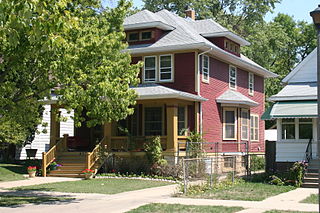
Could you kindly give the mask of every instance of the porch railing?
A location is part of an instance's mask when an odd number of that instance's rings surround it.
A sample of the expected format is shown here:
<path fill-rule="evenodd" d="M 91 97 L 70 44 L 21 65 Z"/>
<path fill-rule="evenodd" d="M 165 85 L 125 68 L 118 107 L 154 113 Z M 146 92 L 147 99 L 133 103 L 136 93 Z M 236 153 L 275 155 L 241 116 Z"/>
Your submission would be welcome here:
<path fill-rule="evenodd" d="M 111 137 L 111 142 L 110 147 L 107 148 L 111 151 L 125 152 L 130 151 L 144 151 L 144 145 L 150 141 L 152 140 L 153 136 L 138 136 L 130 137 L 130 138 L 126 136 L 115 136 Z M 166 150 L 167 148 L 167 136 L 160 136 L 161 143 L 163 150 Z"/>
<path fill-rule="evenodd" d="M 312 138 L 311 138 L 308 143 L 305 154 L 306 156 L 306 161 L 309 162 L 312 158 Z"/>
<path fill-rule="evenodd" d="M 66 133 L 63 138 L 61 138 L 57 139 L 57 143 L 48 150 L 50 151 L 44 152 L 42 154 L 42 176 L 45 177 L 46 177 L 47 173 L 46 169 L 50 164 L 51 163 L 56 159 L 58 151 L 59 152 L 64 151 L 66 150 L 67 142 L 68 135 Z"/>
<path fill-rule="evenodd" d="M 106 150 L 106 137 L 104 137 L 95 147 L 92 151 L 87 153 L 86 160 L 86 169 L 93 169 L 97 170 L 94 172 L 96 173 L 98 169 L 99 169 L 103 162 L 100 161 L 103 159 L 100 159 L 104 157 L 99 155 L 103 155 L 105 153 L 101 153 L 105 150 Z"/>

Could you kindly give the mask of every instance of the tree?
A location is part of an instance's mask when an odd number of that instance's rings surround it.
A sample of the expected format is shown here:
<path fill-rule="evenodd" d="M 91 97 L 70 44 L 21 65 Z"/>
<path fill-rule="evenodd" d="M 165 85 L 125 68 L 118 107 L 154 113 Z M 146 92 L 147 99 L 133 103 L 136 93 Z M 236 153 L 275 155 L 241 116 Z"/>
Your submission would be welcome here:
<path fill-rule="evenodd" d="M 123 21 L 130 4 L 124 0 L 120 0 L 116 8 L 102 8 L 100 0 L 3 0 L 0 5 L 0 130 L 9 128 L 18 129 L 21 134 L 17 139 L 6 136 L 0 137 L 0 142 L 21 143 L 21 139 L 27 137 L 37 125 L 41 123 L 43 101 L 51 99 L 51 93 L 56 94 L 59 104 L 70 110 L 75 109 L 74 123 L 79 126 L 86 116 L 88 120 L 87 125 L 92 126 L 113 120 L 123 119 L 134 110 L 130 107 L 135 104 L 136 94 L 129 87 L 138 83 L 139 65 L 130 65 L 131 60 L 128 52 L 124 51 L 127 46 L 123 41 L 125 37 L 123 30 Z M 86 115 L 81 114 L 85 109 Z"/>

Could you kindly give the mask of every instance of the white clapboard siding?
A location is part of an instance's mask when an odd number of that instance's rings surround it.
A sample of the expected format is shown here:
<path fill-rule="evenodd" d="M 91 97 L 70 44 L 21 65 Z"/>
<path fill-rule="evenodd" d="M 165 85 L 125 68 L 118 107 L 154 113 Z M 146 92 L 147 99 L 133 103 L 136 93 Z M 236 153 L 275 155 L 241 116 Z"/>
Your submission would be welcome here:
<path fill-rule="evenodd" d="M 308 142 L 276 142 L 276 162 L 293 162 L 305 160 L 305 155 L 306 149 Z M 317 146 L 315 143 L 312 146 L 313 159 L 314 158 L 316 158 Z"/>
<path fill-rule="evenodd" d="M 19 160 L 25 160 L 27 156 L 26 153 L 25 149 L 28 148 L 37 149 L 36 159 L 42 159 L 42 152 L 46 152 L 49 150 L 50 146 L 50 114 L 51 106 L 49 105 L 44 105 L 45 109 L 43 115 L 43 124 L 44 122 L 48 124 L 47 128 L 46 126 L 47 133 L 43 133 L 42 130 L 45 128 L 41 125 L 38 126 L 38 130 L 40 131 L 40 134 L 36 134 L 34 139 L 31 145 L 32 146 L 28 145 L 27 146 L 22 148 L 18 148 L 16 151 L 16 159 Z M 70 136 L 74 136 L 74 121 L 69 117 L 74 115 L 74 114 L 73 110 L 69 115 L 65 109 L 60 109 L 62 116 L 69 118 L 65 121 L 60 122 L 60 135 L 62 138 L 63 134 L 67 134 Z"/>
<path fill-rule="evenodd" d="M 49 105 L 45 105 L 44 107 L 45 109 L 43 113 L 43 123 L 47 123 L 47 127 L 45 127 L 47 131 L 47 133 L 43 133 L 42 131 L 44 128 L 42 124 L 38 125 L 38 132 L 39 130 L 41 134 L 35 133 L 35 137 L 31 145 L 28 145 L 25 147 L 17 149 L 16 154 L 16 159 L 21 160 L 25 160 L 27 156 L 26 153 L 25 148 L 30 149 L 28 148 L 37 149 L 36 158 L 41 160 L 42 156 L 42 152 L 48 151 L 50 144 L 50 114 L 51 106 Z"/>
<path fill-rule="evenodd" d="M 75 116 L 74 115 L 74 111 L 73 110 L 69 113 L 64 109 L 60 109 L 62 117 L 69 118 L 65 121 L 61 121 L 60 124 L 60 137 L 63 137 L 64 134 L 68 134 L 70 136 L 74 136 L 74 121 L 71 117 Z"/>

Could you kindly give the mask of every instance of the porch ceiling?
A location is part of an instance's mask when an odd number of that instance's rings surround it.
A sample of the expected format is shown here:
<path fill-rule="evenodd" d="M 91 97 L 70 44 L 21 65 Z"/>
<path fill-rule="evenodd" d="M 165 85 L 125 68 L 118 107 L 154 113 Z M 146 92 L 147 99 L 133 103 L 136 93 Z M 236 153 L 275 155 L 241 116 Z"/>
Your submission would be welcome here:
<path fill-rule="evenodd" d="M 132 90 L 133 89 L 137 92 L 138 96 L 137 100 L 144 100 L 161 99 L 165 99 L 172 98 L 191 101 L 199 101 L 197 102 L 207 101 L 207 99 L 197 95 L 177 90 L 166 87 L 158 84 L 153 83 L 151 84 L 142 84 L 137 87 L 132 87 Z"/>
<path fill-rule="evenodd" d="M 230 104 L 241 104 L 254 107 L 259 105 L 258 103 L 254 101 L 242 94 L 236 91 L 229 89 L 226 91 L 215 100 L 219 103 Z"/>
<path fill-rule="evenodd" d="M 270 107 L 262 116 L 263 121 L 264 120 L 269 120 L 279 118 L 310 118 L 317 117 L 317 101 L 288 101 L 284 102 L 277 102 Z"/>

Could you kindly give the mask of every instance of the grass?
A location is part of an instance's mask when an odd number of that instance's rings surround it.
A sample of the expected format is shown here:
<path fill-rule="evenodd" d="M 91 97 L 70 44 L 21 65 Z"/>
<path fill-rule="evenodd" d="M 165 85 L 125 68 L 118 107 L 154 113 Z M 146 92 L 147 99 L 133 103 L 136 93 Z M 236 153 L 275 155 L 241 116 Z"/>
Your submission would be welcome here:
<path fill-rule="evenodd" d="M 84 180 L 76 181 L 60 182 L 56 183 L 44 184 L 29 186 L 14 188 L 12 189 L 19 190 L 27 190 L 50 191 L 67 192 L 76 193 L 91 193 L 110 194 L 114 194 L 123 192 L 136 190 L 154 187 L 169 185 L 170 183 L 158 181 L 141 180 L 121 179 L 104 179 L 100 179 Z"/>
<path fill-rule="evenodd" d="M 197 198 L 215 199 L 228 200 L 238 200 L 257 201 L 261 201 L 271 196 L 273 196 L 295 189 L 295 187 L 291 186 L 278 186 L 262 183 L 243 182 L 228 186 L 224 186 L 211 189 L 207 188 L 203 189 L 199 188 L 199 186 L 191 186 L 186 197 Z"/>
<path fill-rule="evenodd" d="M 231 213 L 239 211 L 243 209 L 244 208 L 238 207 L 233 207 L 213 206 L 201 206 L 189 205 L 171 204 L 167 204 L 151 203 L 153 204 L 148 204 L 132 210 L 127 213 L 165 213 L 169 212 L 184 213 L 188 212 L 189 213 L 222 213 L 220 212 L 227 213 Z"/>
<path fill-rule="evenodd" d="M 311 194 L 310 196 L 300 202 L 302 203 L 317 204 L 318 204 L 318 194 Z"/>
<path fill-rule="evenodd" d="M 27 174 L 27 172 L 25 166 L 21 165 L 13 164 L 7 164 L 1 163 L 0 166 L 0 181 L 10 181 L 26 179 L 23 176 L 23 174 Z"/>
<path fill-rule="evenodd" d="M 269 210 L 271 211 L 267 211 L 263 213 L 318 213 L 316 212 L 308 212 L 294 211 L 289 211 L 275 210 Z"/>
<path fill-rule="evenodd" d="M 20 206 L 26 204 L 38 204 L 46 202 L 46 203 L 51 202 L 49 203 L 56 202 L 65 202 L 73 200 L 73 198 L 59 197 L 43 197 L 17 196 L 12 196 L 4 195 L 6 196 L 0 195 L 0 207 L 1 207 Z"/>

